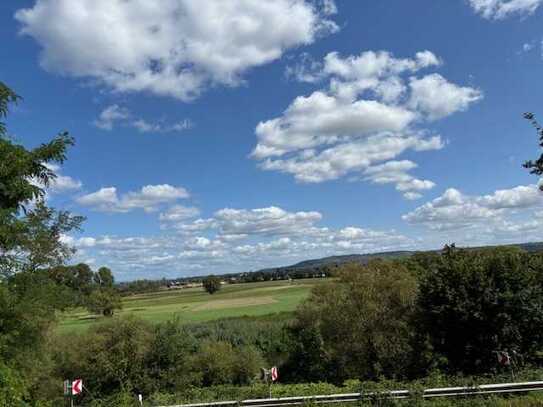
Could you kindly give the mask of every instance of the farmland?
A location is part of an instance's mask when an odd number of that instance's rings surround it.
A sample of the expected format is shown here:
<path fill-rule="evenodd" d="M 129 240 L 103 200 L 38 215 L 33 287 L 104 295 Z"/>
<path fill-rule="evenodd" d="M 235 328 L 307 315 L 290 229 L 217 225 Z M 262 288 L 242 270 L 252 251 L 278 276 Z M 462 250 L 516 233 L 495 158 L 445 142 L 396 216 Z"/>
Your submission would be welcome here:
<path fill-rule="evenodd" d="M 154 292 L 129 296 L 123 299 L 123 309 L 117 313 L 121 315 L 135 315 L 141 318 L 155 323 L 177 318 L 182 322 L 190 322 L 207 321 L 222 318 L 246 316 L 258 316 L 276 313 L 293 311 L 309 294 L 312 287 L 324 283 L 327 279 L 305 279 L 290 281 L 273 281 L 253 283 L 226 285 L 218 292 L 212 295 L 207 294 L 202 288 L 192 288 Z M 100 319 L 81 308 L 62 315 L 59 327 L 59 332 L 71 332 L 84 330 Z"/>

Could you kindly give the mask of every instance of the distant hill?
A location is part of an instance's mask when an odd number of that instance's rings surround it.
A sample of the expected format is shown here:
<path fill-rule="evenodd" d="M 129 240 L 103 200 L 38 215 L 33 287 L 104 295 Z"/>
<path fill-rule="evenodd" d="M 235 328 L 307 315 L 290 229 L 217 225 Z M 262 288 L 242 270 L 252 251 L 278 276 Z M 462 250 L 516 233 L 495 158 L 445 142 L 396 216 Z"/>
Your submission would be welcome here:
<path fill-rule="evenodd" d="M 322 268 L 325 267 L 331 268 L 340 266 L 347 263 L 352 263 L 367 264 L 369 261 L 377 259 L 386 259 L 406 257 L 416 253 L 415 251 L 390 251 L 392 252 L 387 252 L 364 254 L 355 254 L 332 256 L 316 259 L 307 260 L 288 266 L 273 268 L 268 268 L 256 271 L 262 273 L 270 273 L 290 271 L 309 271 L 313 270 L 317 271 Z"/>
<path fill-rule="evenodd" d="M 422 251 L 391 251 L 386 252 L 363 254 L 355 254 L 332 256 L 316 259 L 305 260 L 292 265 L 273 268 L 267 268 L 256 271 L 256 273 L 279 273 L 281 274 L 291 272 L 318 272 L 325 268 L 335 268 L 347 263 L 352 263 L 367 264 L 369 261 L 377 259 L 387 259 L 408 257 L 416 253 L 420 253 Z M 543 251 L 543 242 L 529 242 L 531 243 L 513 244 L 508 245 L 488 246 L 473 247 L 467 248 L 472 250 L 495 247 L 518 247 L 529 252 L 536 252 Z M 434 252 L 439 250 L 431 250 L 425 252 Z"/>

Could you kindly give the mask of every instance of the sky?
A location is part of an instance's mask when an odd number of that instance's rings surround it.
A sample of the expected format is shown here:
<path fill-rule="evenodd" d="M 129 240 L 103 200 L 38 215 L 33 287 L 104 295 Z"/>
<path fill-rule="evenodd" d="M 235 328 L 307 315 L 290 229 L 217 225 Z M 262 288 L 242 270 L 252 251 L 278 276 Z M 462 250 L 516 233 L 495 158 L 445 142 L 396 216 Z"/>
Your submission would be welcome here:
<path fill-rule="evenodd" d="M 11 139 L 31 149 L 66 129 L 77 140 L 64 165 L 52 167 L 58 176 L 46 193 L 49 205 L 88 217 L 82 231 L 61 237 L 78 250 L 72 261 L 110 267 L 118 281 L 253 271 L 331 255 L 402 250 L 438 249 L 447 243 L 469 246 L 543 240 L 543 205 L 536 178 L 521 167 L 525 160 L 539 157 L 536 132 L 521 115 L 528 111 L 543 115 L 541 81 L 543 70 L 543 0 L 269 0 L 161 0 L 27 0 L 0 2 L 0 79 L 24 98 L 12 110 L 7 123 Z"/>

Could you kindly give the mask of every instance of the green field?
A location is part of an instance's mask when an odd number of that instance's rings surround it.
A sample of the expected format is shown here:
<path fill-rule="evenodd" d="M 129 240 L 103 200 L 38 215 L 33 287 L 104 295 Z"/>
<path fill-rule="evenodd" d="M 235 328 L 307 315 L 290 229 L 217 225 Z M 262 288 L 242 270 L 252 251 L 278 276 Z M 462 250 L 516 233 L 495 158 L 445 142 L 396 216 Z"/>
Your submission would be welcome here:
<path fill-rule="evenodd" d="M 212 295 L 208 294 L 201 288 L 196 288 L 169 290 L 130 296 L 123 299 L 123 309 L 116 315 L 135 315 L 151 322 L 162 322 L 176 317 L 183 322 L 205 321 L 229 317 L 252 316 L 258 316 L 282 312 L 291 312 L 308 296 L 311 288 L 318 284 L 324 283 L 327 279 L 305 279 L 307 280 L 279 281 L 226 285 L 218 292 Z M 83 330 L 102 318 L 89 314 L 82 308 L 62 315 L 59 328 L 60 332 L 70 332 Z"/>

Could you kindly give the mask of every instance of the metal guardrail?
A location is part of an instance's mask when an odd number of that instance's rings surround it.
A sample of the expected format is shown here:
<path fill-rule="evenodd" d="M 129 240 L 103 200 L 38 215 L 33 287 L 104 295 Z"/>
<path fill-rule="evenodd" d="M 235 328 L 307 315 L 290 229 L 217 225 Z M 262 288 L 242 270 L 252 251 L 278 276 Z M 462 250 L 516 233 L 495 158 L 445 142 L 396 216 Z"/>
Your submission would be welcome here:
<path fill-rule="evenodd" d="M 239 401 L 220 401 L 208 403 L 185 404 L 168 406 L 161 407 L 271 407 L 294 406 L 308 404 L 328 404 L 354 402 L 368 400 L 375 398 L 383 399 L 387 398 L 392 399 L 404 399 L 413 396 L 409 390 L 397 390 L 386 392 L 369 392 L 342 394 L 308 396 L 261 399 L 251 399 Z M 464 397 L 503 394 L 510 394 L 534 391 L 543 391 L 543 381 L 533 381 L 535 382 L 491 384 L 468 387 L 433 388 L 424 390 L 421 396 L 425 398 L 452 397 Z"/>

